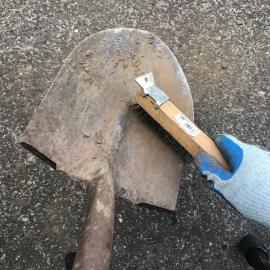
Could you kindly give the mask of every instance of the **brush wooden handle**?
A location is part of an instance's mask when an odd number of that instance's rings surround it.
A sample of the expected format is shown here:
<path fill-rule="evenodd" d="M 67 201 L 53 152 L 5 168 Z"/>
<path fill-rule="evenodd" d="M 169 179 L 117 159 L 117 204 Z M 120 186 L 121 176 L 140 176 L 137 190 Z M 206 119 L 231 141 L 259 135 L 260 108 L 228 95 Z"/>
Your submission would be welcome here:
<path fill-rule="evenodd" d="M 149 96 L 142 96 L 139 91 L 136 96 L 137 101 L 140 106 L 153 118 L 181 145 L 194 157 L 201 152 L 206 152 L 212 156 L 216 159 L 222 164 L 225 169 L 230 170 L 230 167 L 218 148 L 211 138 L 202 131 L 169 100 L 164 103 L 157 109 L 154 108 L 154 103 L 153 99 Z"/>

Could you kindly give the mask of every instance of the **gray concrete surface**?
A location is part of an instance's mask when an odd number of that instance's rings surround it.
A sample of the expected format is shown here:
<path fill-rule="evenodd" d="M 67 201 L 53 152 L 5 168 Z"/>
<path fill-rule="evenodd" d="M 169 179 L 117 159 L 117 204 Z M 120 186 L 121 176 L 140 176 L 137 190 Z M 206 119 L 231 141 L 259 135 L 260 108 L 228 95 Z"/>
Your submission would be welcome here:
<path fill-rule="evenodd" d="M 80 1 L 66 0 L 14 0 L 8 1 L 0 0 L 0 113 L 0 189 L 0 270 L 39 269 L 64 269 L 63 258 L 66 253 L 76 248 L 87 207 L 86 193 L 82 184 L 74 182 L 62 173 L 54 171 L 21 148 L 16 142 L 31 117 L 34 108 L 40 101 L 69 52 L 86 36 L 104 29 L 122 26 L 140 28 L 156 33 L 171 47 L 183 68 L 190 84 L 194 100 L 196 122 L 212 136 L 223 131 L 233 134 L 245 141 L 270 147 L 269 94 L 269 68 L 270 4 L 268 0 L 193 0 L 153 0 L 149 1 L 129 0 Z M 238 240 L 247 233 L 254 233 L 269 247 L 270 234 L 266 229 L 243 218 L 237 212 L 206 186 L 193 165 L 188 165 L 181 181 L 177 211 L 175 215 L 153 209 L 133 205 L 118 199 L 112 265 L 111 269 L 125 269 L 238 270 L 249 269 L 236 247 Z"/>

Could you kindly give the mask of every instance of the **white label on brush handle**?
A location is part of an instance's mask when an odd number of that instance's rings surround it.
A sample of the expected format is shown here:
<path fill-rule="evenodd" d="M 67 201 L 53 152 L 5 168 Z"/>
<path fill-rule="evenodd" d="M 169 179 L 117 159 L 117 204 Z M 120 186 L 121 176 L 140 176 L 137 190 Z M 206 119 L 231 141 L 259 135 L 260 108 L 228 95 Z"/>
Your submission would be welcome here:
<path fill-rule="evenodd" d="M 187 134 L 193 136 L 191 137 L 197 136 L 200 132 L 200 131 L 186 116 L 181 113 L 177 113 L 179 114 L 175 115 L 175 119 L 177 123 Z"/>

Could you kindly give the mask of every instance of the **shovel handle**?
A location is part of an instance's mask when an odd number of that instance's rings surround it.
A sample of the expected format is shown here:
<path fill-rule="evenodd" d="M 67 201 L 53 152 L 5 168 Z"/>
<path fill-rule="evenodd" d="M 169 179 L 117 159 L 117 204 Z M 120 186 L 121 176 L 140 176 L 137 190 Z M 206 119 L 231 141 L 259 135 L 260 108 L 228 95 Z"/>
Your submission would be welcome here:
<path fill-rule="evenodd" d="M 111 255 L 113 234 L 115 203 L 114 185 L 110 175 L 101 175 L 97 180 L 94 188 L 89 185 L 88 189 L 90 197 L 92 197 L 91 203 L 88 214 L 86 218 L 84 230 L 80 245 L 74 263 L 73 270 L 105 270 L 109 269 Z"/>

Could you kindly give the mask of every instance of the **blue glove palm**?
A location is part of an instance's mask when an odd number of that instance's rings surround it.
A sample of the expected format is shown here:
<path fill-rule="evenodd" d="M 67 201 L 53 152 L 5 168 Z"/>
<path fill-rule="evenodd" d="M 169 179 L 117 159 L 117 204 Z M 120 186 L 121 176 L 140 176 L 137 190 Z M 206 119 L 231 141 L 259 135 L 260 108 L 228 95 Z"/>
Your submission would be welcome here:
<path fill-rule="evenodd" d="M 228 160 L 232 168 L 232 172 L 226 171 L 219 162 L 206 153 L 201 153 L 196 156 L 196 161 L 202 174 L 207 176 L 207 180 L 214 182 L 214 189 L 224 196 L 226 200 L 230 202 L 237 210 L 245 216 L 262 224 L 270 228 L 270 153 L 256 146 L 243 143 L 231 136 L 227 135 L 221 135 L 216 138 L 216 143 L 226 159 Z"/>

